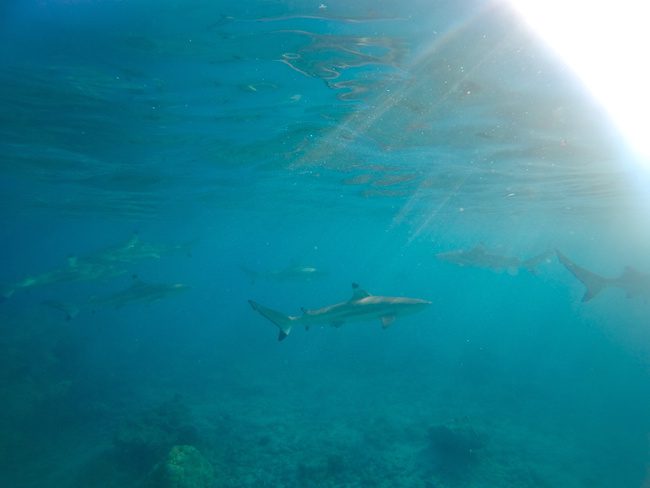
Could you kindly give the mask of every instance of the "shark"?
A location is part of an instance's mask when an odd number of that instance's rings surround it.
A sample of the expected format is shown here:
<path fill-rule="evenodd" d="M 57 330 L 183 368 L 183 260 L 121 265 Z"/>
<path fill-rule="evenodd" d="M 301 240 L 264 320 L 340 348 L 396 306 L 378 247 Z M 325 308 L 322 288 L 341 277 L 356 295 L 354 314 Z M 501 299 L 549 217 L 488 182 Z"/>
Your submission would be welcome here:
<path fill-rule="evenodd" d="M 506 270 L 510 275 L 517 275 L 520 269 L 525 269 L 534 274 L 538 265 L 546 260 L 551 255 L 551 251 L 544 252 L 525 260 L 512 256 L 501 255 L 488 251 L 484 245 L 480 244 L 469 250 L 461 249 L 438 253 L 435 255 L 438 259 L 456 264 L 460 266 L 476 267 L 489 269 L 495 271 L 501 271 Z"/>
<path fill-rule="evenodd" d="M 295 325 L 302 325 L 308 330 L 310 326 L 327 324 L 338 328 L 348 322 L 361 322 L 375 320 L 380 320 L 384 329 L 392 325 L 397 317 L 418 312 L 431 305 L 430 301 L 417 298 L 382 296 L 372 295 L 360 287 L 357 283 L 352 283 L 352 297 L 346 301 L 310 310 L 302 309 L 302 316 L 290 316 L 266 307 L 252 300 L 248 300 L 252 308 L 274 324 L 279 330 L 278 341 L 286 339 Z"/>
<path fill-rule="evenodd" d="M 91 254 L 70 256 L 67 260 L 67 266 L 55 269 L 36 275 L 26 277 L 18 282 L 0 287 L 0 301 L 4 301 L 14 295 L 15 291 L 29 289 L 49 285 L 83 281 L 92 281 L 111 278 L 127 273 L 126 266 L 148 259 L 161 259 L 162 256 L 176 252 L 185 252 L 189 255 L 193 242 L 174 245 L 150 243 L 141 241 L 138 234 L 134 234 L 129 240 L 120 244 L 111 246 Z"/>
<path fill-rule="evenodd" d="M 310 281 L 328 276 L 326 272 L 320 269 L 310 265 L 299 265 L 295 264 L 281 269 L 266 271 L 256 271 L 244 266 L 240 266 L 241 270 L 247 275 L 253 284 L 259 279 L 281 282 L 288 281 Z"/>
<path fill-rule="evenodd" d="M 114 246 L 109 247 L 93 254 L 79 257 L 80 261 L 107 263 L 131 264 L 148 259 L 160 259 L 165 255 L 171 254 L 175 252 L 184 252 L 189 255 L 193 242 L 172 245 L 147 242 L 142 241 L 138 234 L 134 234 L 127 242 Z"/>
<path fill-rule="evenodd" d="M 111 263 L 95 262 L 80 260 L 75 257 L 70 257 L 66 267 L 57 268 L 37 275 L 28 276 L 21 280 L 8 286 L 4 286 L 0 289 L 0 293 L 4 299 L 9 299 L 17 290 L 26 290 L 44 286 L 66 283 L 98 280 L 111 278 L 125 273 L 125 270 Z"/>
<path fill-rule="evenodd" d="M 586 269 L 578 265 L 558 250 L 556 250 L 556 254 L 560 263 L 585 286 L 585 292 L 582 298 L 582 302 L 590 301 L 604 289 L 610 287 L 618 288 L 623 290 L 628 298 L 631 298 L 642 295 L 650 298 L 650 274 L 644 273 L 635 269 L 630 266 L 626 266 L 623 271 L 618 277 L 610 278 L 601 276 Z"/>
<path fill-rule="evenodd" d="M 188 290 L 190 286 L 180 283 L 166 284 L 168 283 L 148 283 L 141 280 L 137 275 L 133 275 L 131 285 L 120 291 L 104 296 L 92 297 L 82 304 L 77 305 L 51 300 L 44 300 L 42 304 L 61 311 L 65 313 L 67 320 L 71 320 L 77 316 L 83 309 L 88 309 L 92 310 L 103 307 L 118 309 L 126 305 L 134 303 L 148 303 L 158 301 L 174 294 Z"/>

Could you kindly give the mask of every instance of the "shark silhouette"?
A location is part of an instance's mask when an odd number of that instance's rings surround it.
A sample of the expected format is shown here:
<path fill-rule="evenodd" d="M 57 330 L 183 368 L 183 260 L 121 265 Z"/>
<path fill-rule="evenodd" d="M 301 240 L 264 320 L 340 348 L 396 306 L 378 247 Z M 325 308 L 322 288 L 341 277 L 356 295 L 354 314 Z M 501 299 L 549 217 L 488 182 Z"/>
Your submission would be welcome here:
<path fill-rule="evenodd" d="M 550 256 L 551 251 L 547 251 L 539 254 L 528 259 L 521 259 L 517 257 L 498 254 L 488 251 L 484 245 L 480 244 L 470 249 L 461 249 L 438 253 L 436 257 L 441 260 L 453 263 L 460 266 L 476 267 L 490 269 L 496 271 L 506 270 L 509 274 L 514 275 L 522 268 L 532 273 L 536 273 L 536 267 Z"/>
<path fill-rule="evenodd" d="M 586 287 L 586 289 L 581 301 L 586 302 L 590 300 L 600 293 L 604 289 L 610 287 L 620 288 L 625 291 L 627 297 L 630 298 L 640 295 L 644 295 L 650 297 L 650 274 L 643 273 L 629 266 L 625 267 L 620 276 L 613 278 L 604 277 L 579 266 L 558 250 L 556 250 L 556 254 L 559 260 L 571 274 L 572 274 Z"/>
<path fill-rule="evenodd" d="M 249 300 L 249 304 L 258 312 L 278 327 L 279 331 L 278 340 L 282 341 L 288 336 L 295 325 L 304 325 L 307 329 L 312 325 L 328 324 L 337 327 L 349 322 L 359 322 L 379 319 L 384 329 L 392 324 L 397 316 L 401 316 L 417 312 L 428 306 L 432 302 L 423 299 L 402 297 L 375 296 L 360 288 L 358 284 L 352 283 L 353 292 L 352 297 L 347 301 L 312 310 L 303 309 L 302 316 L 289 316 L 263 306 L 253 300 Z"/>
<path fill-rule="evenodd" d="M 266 271 L 257 271 L 242 265 L 240 268 L 249 278 L 252 284 L 261 279 L 278 282 L 291 281 L 310 281 L 324 277 L 328 274 L 320 269 L 310 265 L 292 265 L 285 268 Z"/>
<path fill-rule="evenodd" d="M 185 291 L 189 289 L 188 285 L 177 283 L 170 284 L 164 283 L 151 283 L 142 281 L 137 275 L 133 275 L 131 285 L 122 290 L 109 295 L 92 297 L 86 301 L 80 304 L 73 304 L 51 300 L 44 300 L 42 304 L 61 311 L 65 313 L 66 320 L 73 320 L 83 309 L 110 308 L 118 309 L 126 305 L 134 303 L 147 303 L 161 300 L 173 294 Z"/>

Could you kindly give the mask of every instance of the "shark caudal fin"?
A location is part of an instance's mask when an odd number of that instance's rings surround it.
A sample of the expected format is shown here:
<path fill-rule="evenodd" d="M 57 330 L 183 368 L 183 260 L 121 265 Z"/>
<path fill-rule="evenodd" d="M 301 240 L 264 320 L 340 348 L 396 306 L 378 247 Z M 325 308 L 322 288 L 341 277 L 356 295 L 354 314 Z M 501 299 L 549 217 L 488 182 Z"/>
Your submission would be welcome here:
<path fill-rule="evenodd" d="M 522 262 L 522 266 L 532 274 L 537 274 L 537 266 L 549 258 L 552 254 L 552 250 L 548 250 L 544 252 L 530 258 Z"/>
<path fill-rule="evenodd" d="M 594 273 L 577 265 L 564 255 L 558 250 L 556 250 L 556 254 L 559 260 L 566 268 L 573 275 L 586 287 L 586 290 L 581 301 L 586 302 L 590 300 L 606 287 L 608 286 L 608 279 Z"/>
<path fill-rule="evenodd" d="M 248 301 L 252 308 L 277 326 L 279 329 L 278 341 L 283 341 L 289 334 L 293 325 L 293 322 L 298 318 L 296 317 L 288 316 L 263 306 L 252 300 Z"/>

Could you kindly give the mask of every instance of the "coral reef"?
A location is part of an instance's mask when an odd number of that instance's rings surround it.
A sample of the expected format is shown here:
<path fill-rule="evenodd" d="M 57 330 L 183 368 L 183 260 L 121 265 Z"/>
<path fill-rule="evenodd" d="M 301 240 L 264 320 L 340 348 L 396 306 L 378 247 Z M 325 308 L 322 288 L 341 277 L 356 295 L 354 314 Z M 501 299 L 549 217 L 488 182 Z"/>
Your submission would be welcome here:
<path fill-rule="evenodd" d="M 164 460 L 155 467 L 145 485 L 148 488 L 209 488 L 214 486 L 214 470 L 211 464 L 201 453 L 196 447 L 189 445 L 177 445 L 172 447 Z"/>
<path fill-rule="evenodd" d="M 193 423 L 191 412 L 178 396 L 173 399 L 125 420 L 116 433 L 113 440 L 115 452 L 118 458 L 123 464 L 141 472 L 150 470 L 175 445 L 198 445 L 201 440 L 197 429 Z"/>
<path fill-rule="evenodd" d="M 465 478 L 469 477 L 480 461 L 479 453 L 485 447 L 485 439 L 470 426 L 442 425 L 431 426 L 428 430 L 428 445 L 424 453 L 426 458 L 431 464 L 433 475 L 449 484 L 460 484 Z"/>

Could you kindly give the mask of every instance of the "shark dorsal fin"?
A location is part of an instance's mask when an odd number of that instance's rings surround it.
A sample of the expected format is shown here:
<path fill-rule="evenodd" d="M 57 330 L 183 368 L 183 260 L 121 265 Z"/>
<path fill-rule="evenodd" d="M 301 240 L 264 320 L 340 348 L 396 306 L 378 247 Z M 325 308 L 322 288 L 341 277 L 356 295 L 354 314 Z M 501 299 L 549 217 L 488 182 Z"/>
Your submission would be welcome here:
<path fill-rule="evenodd" d="M 360 288 L 360 286 L 356 283 L 352 283 L 352 287 L 353 291 L 351 300 L 359 300 L 367 297 L 371 294 Z"/>

